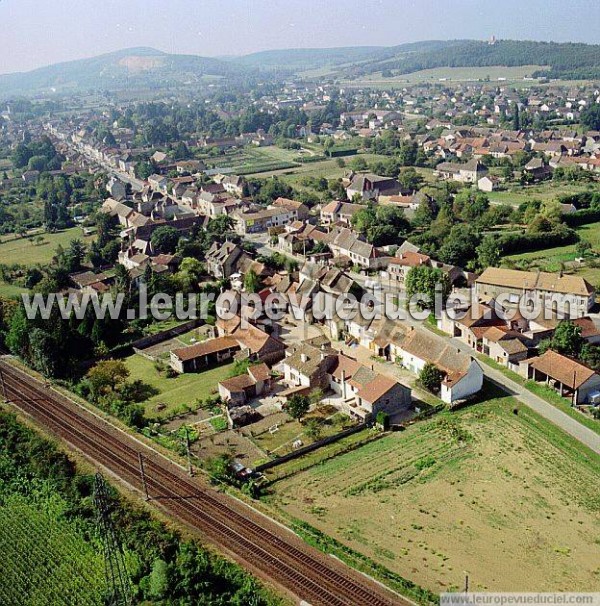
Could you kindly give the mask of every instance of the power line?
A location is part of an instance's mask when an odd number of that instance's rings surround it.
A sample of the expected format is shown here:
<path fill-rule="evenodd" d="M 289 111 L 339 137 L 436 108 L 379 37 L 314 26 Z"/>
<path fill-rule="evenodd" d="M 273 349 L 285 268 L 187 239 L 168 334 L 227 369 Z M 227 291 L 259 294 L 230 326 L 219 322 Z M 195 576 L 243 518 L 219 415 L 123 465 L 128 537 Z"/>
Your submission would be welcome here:
<path fill-rule="evenodd" d="M 132 601 L 132 594 L 130 581 L 125 565 L 123 549 L 117 538 L 117 533 L 110 514 L 110 502 L 107 485 L 102 475 L 98 472 L 95 477 L 94 488 L 94 503 L 96 510 L 98 527 L 103 544 L 105 564 L 105 575 L 107 590 L 107 595 L 104 603 L 108 606 L 129 606 Z"/>

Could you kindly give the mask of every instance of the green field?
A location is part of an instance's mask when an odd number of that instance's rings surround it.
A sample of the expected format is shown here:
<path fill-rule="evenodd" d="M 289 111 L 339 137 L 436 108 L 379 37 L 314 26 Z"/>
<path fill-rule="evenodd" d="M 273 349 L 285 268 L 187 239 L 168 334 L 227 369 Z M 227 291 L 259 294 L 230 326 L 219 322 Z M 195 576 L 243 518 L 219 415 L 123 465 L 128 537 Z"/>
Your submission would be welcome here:
<path fill-rule="evenodd" d="M 529 66 L 514 66 L 510 67 L 500 66 L 476 67 L 444 67 L 422 70 L 408 74 L 403 74 L 389 78 L 382 78 L 380 72 L 355 80 L 343 81 L 344 85 L 353 87 L 358 86 L 369 86 L 379 88 L 393 88 L 410 84 L 433 83 L 444 81 L 462 82 L 473 81 L 484 81 L 488 79 L 492 82 L 498 82 L 499 78 L 503 84 L 520 82 L 532 86 L 538 82 L 523 82 L 524 78 L 529 77 L 536 71 L 544 68 L 539 66 L 531 65 Z"/>
<path fill-rule="evenodd" d="M 76 604 L 80 606 L 99 606 L 103 604 L 104 580 L 104 561 L 100 544 L 95 546 L 85 541 L 65 515 L 64 508 L 59 499 L 48 498 L 39 503 L 19 495 L 11 495 L 0 508 L 0 603 L 7 606 L 21 604 L 29 606 L 42 606 Z"/>
<path fill-rule="evenodd" d="M 583 277 L 594 286 L 600 284 L 600 267 L 576 266 L 574 262 L 577 256 L 575 244 L 514 255 L 504 257 L 512 262 L 524 264 L 523 268 L 538 269 L 542 271 L 555 272 L 563 270 L 567 273 Z M 590 243 L 594 251 L 600 254 L 600 223 L 581 226 L 576 229 L 581 239 Z"/>
<path fill-rule="evenodd" d="M 89 244 L 93 240 L 93 236 L 85 238 L 79 227 L 74 227 L 69 229 L 54 233 L 45 233 L 41 234 L 44 242 L 38 245 L 32 239 L 24 238 L 5 240 L 0 243 L 0 263 L 8 265 L 17 264 L 30 266 L 49 263 L 56 250 L 59 245 L 66 248 L 72 239 L 79 239 Z"/>
<path fill-rule="evenodd" d="M 7 297 L 7 298 L 18 297 L 22 293 L 27 291 L 23 288 L 9 284 L 1 280 L 0 281 L 0 296 Z"/>
<path fill-rule="evenodd" d="M 235 174 L 243 175 L 258 174 L 279 170 L 292 169 L 298 165 L 295 159 L 299 156 L 299 150 L 291 150 L 280 148 L 275 146 L 261 147 L 246 146 L 242 149 L 234 150 L 219 156 L 209 157 L 205 160 L 212 166 L 229 169 Z"/>
<path fill-rule="evenodd" d="M 180 375 L 174 378 L 168 378 L 157 370 L 152 361 L 138 354 L 126 358 L 125 363 L 130 372 L 130 380 L 140 380 L 158 390 L 158 394 L 150 398 L 144 405 L 149 416 L 168 417 L 175 411 L 186 405 L 193 407 L 196 401 L 214 395 L 218 390 L 217 386 L 218 382 L 228 377 L 234 364 L 227 364 L 210 369 L 201 373 L 191 373 Z M 160 404 L 167 406 L 163 410 L 157 410 Z"/>
<path fill-rule="evenodd" d="M 272 501 L 286 518 L 300 520 L 394 572 L 434 592 L 449 591 L 462 587 L 467 570 L 473 591 L 600 591 L 600 568 L 595 554 L 600 540 L 600 500 L 597 489 L 600 478 L 600 458 L 509 396 L 487 387 L 487 400 L 457 412 L 441 414 L 314 466 L 286 476 L 283 464 L 278 470 L 285 478 L 274 483 Z"/>
<path fill-rule="evenodd" d="M 559 183 L 550 180 L 531 186 L 522 187 L 517 185 L 505 191 L 497 191 L 486 194 L 492 203 L 501 204 L 509 204 L 513 206 L 519 206 L 521 203 L 536 199 L 543 201 L 550 201 L 557 200 L 559 196 L 567 194 L 575 194 L 589 190 L 588 186 L 575 184 Z"/>

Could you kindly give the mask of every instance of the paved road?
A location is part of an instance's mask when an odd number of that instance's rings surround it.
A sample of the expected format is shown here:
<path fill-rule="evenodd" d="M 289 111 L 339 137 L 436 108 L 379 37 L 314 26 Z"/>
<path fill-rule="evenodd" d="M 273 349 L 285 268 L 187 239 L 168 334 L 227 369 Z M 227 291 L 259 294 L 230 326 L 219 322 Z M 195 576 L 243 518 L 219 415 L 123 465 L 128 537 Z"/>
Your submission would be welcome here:
<path fill-rule="evenodd" d="M 600 436 L 596 433 L 545 400 L 534 394 L 525 387 L 508 378 L 501 372 L 478 359 L 478 362 L 482 368 L 486 377 L 498 386 L 508 392 L 536 412 L 600 455 Z M 467 354 L 473 354 L 473 350 L 458 339 L 453 338 L 449 340 Z"/>

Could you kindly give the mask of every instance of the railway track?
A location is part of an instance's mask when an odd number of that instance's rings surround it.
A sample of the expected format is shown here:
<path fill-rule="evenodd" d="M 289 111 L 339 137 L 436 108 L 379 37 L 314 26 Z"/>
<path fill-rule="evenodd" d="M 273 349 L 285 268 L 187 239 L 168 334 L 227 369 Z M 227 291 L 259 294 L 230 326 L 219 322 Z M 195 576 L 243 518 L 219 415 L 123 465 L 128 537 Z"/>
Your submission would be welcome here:
<path fill-rule="evenodd" d="M 316 606 L 389 606 L 410 603 L 335 560 L 308 546 L 295 535 L 236 500 L 212 489 L 200 481 L 189 478 L 185 471 L 149 447 L 111 425 L 108 422 L 4 362 L 0 362 L 6 396 L 11 403 L 96 463 L 101 465 L 136 489 L 142 490 L 138 456 L 143 455 L 148 493 L 155 505 L 224 550 L 259 576 L 270 580 L 297 598 Z"/>

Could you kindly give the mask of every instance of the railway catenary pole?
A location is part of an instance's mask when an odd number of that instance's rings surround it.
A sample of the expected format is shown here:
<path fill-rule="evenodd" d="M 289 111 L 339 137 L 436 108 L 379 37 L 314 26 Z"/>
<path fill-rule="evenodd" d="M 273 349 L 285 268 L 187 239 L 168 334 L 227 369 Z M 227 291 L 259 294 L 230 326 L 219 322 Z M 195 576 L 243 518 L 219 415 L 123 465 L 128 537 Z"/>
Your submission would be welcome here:
<path fill-rule="evenodd" d="M 105 565 L 105 576 L 107 595 L 104 603 L 109 606 L 130 606 L 132 599 L 132 594 L 130 581 L 127 571 L 122 547 L 110 514 L 110 500 L 106 483 L 102 475 L 97 472 L 94 483 L 94 503 L 96 510 L 98 526 L 103 545 Z"/>
<path fill-rule="evenodd" d="M 5 402 L 8 402 L 8 399 L 6 391 L 6 386 L 4 378 L 4 376 L 1 366 L 0 368 L 0 385 L 2 392 L 2 396 Z"/>
<path fill-rule="evenodd" d="M 185 435 L 185 440 L 186 452 L 188 467 L 188 472 L 190 476 L 193 476 L 193 470 L 191 456 L 191 450 L 189 433 L 189 429 L 187 425 L 184 425 Z"/>
<path fill-rule="evenodd" d="M 138 452 L 138 456 L 140 472 L 141 481 L 145 497 L 145 501 L 149 501 L 150 499 L 147 486 L 144 467 L 143 456 L 141 452 Z"/>

